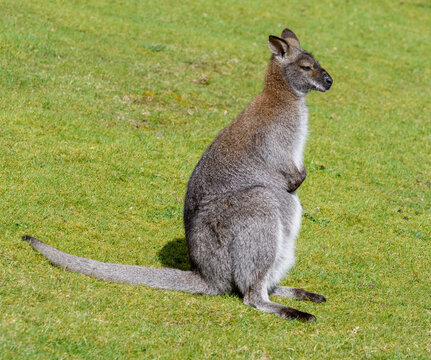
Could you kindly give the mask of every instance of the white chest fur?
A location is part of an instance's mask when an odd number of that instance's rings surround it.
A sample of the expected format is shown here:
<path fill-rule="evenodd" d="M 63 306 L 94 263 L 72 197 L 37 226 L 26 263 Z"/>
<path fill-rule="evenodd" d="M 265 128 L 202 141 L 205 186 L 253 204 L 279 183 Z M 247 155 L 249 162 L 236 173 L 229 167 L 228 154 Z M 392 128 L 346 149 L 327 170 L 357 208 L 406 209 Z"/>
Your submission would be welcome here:
<path fill-rule="evenodd" d="M 304 150 L 308 132 L 308 109 L 305 100 L 305 96 L 300 100 L 299 109 L 299 118 L 298 125 L 292 146 L 292 157 L 294 162 L 299 170 L 303 164 Z"/>

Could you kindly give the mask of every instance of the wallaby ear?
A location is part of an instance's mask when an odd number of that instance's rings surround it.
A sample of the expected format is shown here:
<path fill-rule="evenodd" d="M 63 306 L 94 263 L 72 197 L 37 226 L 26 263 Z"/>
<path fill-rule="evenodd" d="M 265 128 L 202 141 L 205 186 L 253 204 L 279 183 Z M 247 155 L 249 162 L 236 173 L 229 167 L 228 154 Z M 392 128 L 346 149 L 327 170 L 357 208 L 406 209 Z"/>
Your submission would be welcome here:
<path fill-rule="evenodd" d="M 278 56 L 283 57 L 289 53 L 289 47 L 288 43 L 284 40 L 275 36 L 271 35 L 269 37 L 269 41 L 268 45 L 270 50 L 274 55 Z"/>
<path fill-rule="evenodd" d="M 294 33 L 294 32 L 287 28 L 286 28 L 282 31 L 281 36 L 281 38 L 285 40 L 290 46 L 292 46 L 300 48 L 300 45 L 299 40 L 295 34 Z"/>

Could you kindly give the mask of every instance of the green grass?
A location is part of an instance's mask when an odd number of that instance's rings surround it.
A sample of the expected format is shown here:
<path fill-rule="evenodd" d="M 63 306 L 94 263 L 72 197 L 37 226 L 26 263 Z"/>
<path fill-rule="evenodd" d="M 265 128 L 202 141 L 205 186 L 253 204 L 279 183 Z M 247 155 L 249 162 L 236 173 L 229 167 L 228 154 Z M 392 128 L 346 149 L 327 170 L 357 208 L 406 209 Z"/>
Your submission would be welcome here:
<path fill-rule="evenodd" d="M 0 359 L 117 359 L 122 358 L 213 359 L 429 359 L 431 355 L 430 247 L 431 243 L 431 109 L 430 30 L 431 7 L 426 0 L 399 1 L 234 1 L 230 3 L 217 1 L 41 1 L 5 0 L 0 5 Z M 285 25 L 295 30 L 304 48 L 311 51 L 334 78 L 334 87 L 328 94 L 314 93 L 308 97 L 311 130 L 306 152 L 307 180 L 299 191 L 305 212 L 297 249 L 297 264 L 282 284 L 305 288 L 325 295 L 329 302 L 321 304 L 276 300 L 317 316 L 317 324 L 291 322 L 248 308 L 235 296 L 209 297 L 102 282 L 55 268 L 19 239 L 28 232 L 67 252 L 109 262 L 188 268 L 182 223 L 182 205 L 188 177 L 199 157 L 220 129 L 233 120 L 261 89 L 269 55 L 266 36 L 279 34 Z"/>

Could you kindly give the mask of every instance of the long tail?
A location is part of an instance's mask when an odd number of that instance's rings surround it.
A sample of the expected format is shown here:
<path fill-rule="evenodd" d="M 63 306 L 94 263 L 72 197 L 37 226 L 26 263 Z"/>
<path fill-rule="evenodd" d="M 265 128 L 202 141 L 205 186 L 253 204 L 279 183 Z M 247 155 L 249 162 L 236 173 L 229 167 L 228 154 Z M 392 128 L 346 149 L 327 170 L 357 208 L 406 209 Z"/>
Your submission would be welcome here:
<path fill-rule="evenodd" d="M 65 253 L 33 237 L 26 235 L 21 239 L 30 243 L 32 247 L 43 255 L 53 264 L 72 272 L 80 273 L 106 281 L 131 284 L 144 284 L 151 288 L 162 289 L 177 290 L 192 293 L 198 293 L 212 295 L 217 292 L 210 288 L 200 275 L 194 272 L 168 268 L 154 268 L 130 265 L 126 265 L 100 262 L 90 259 L 79 257 Z"/>

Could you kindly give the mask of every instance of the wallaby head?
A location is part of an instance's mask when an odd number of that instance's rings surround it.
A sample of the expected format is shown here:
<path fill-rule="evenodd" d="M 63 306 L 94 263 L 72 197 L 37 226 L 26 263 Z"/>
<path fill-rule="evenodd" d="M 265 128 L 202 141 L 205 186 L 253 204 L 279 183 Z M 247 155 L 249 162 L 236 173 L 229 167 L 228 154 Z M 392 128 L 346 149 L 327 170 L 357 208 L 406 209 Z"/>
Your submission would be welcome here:
<path fill-rule="evenodd" d="M 299 41 L 296 35 L 290 30 L 285 28 L 280 37 L 269 35 L 269 49 L 273 54 L 270 66 L 273 72 L 278 73 L 291 90 L 292 90 L 298 95 L 304 95 L 313 90 L 324 92 L 331 88 L 333 81 L 331 77 L 325 69 L 323 69 L 313 55 L 301 49 Z"/>

